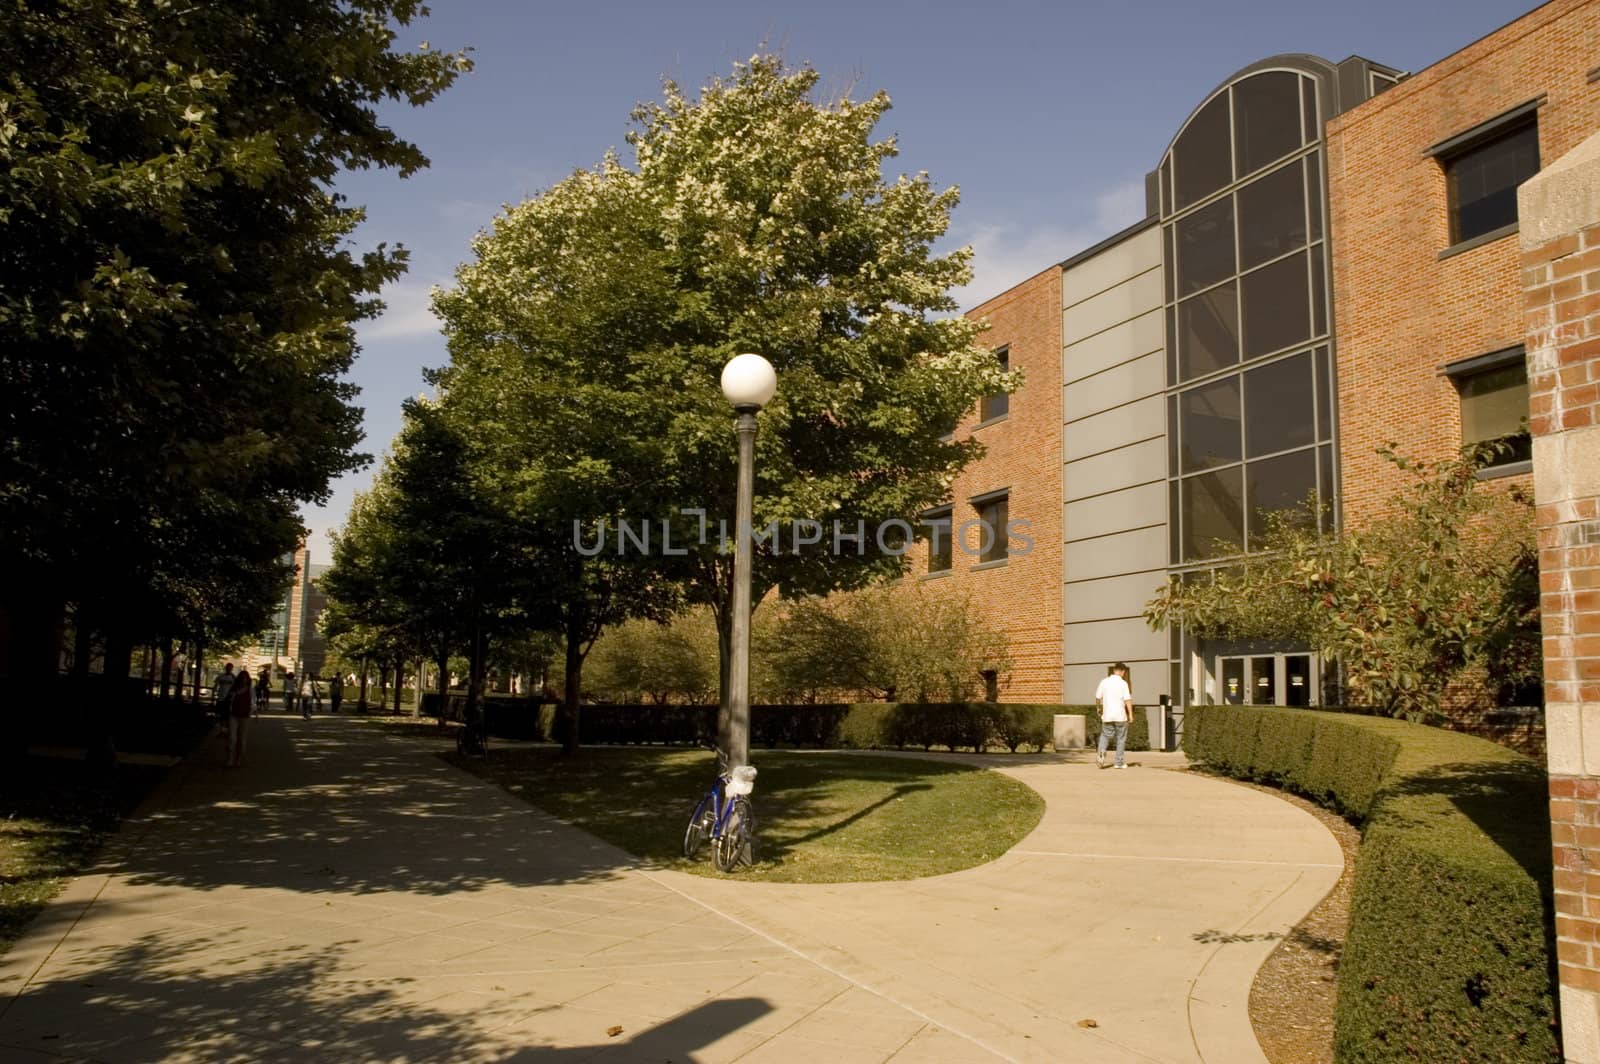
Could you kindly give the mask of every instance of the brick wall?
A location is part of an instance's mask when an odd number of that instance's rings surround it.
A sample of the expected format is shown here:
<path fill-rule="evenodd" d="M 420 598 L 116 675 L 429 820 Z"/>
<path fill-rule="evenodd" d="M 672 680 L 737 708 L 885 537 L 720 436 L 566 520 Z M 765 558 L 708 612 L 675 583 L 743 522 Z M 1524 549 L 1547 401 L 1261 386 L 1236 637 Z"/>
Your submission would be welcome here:
<path fill-rule="evenodd" d="M 1003 566 L 977 569 L 978 530 L 968 530 L 968 555 L 957 548 L 949 575 L 928 578 L 925 550 L 913 554 L 910 579 L 920 580 L 926 593 L 968 595 L 989 624 L 1007 636 L 1014 667 L 1008 682 L 1001 687 L 1001 700 L 1015 702 L 1056 702 L 1061 700 L 1062 644 L 1061 270 L 1053 266 L 968 312 L 968 317 L 987 320 L 991 327 L 979 342 L 992 349 L 1009 346 L 1009 366 L 1026 377 L 1023 386 L 1010 397 L 1008 416 L 977 428 L 976 412 L 957 429 L 957 438 L 977 437 L 986 453 L 958 477 L 951 491 L 954 527 L 978 517 L 969 499 L 999 489 L 1010 488 L 1009 513 L 1012 521 L 1026 521 L 1033 546 L 1027 554 L 1013 554 Z"/>
<path fill-rule="evenodd" d="M 1514 345 L 1523 340 L 1523 299 L 1518 242 L 1513 235 L 1440 260 L 1439 253 L 1450 244 L 1446 178 L 1440 162 L 1423 154 L 1428 147 L 1545 93 L 1538 115 L 1541 162 L 1548 165 L 1600 126 L 1600 89 L 1586 78 L 1600 55 L 1600 5 L 1591 0 L 1555 0 L 1332 121 L 1328 128 L 1328 158 L 1340 407 L 1342 497 L 1346 522 L 1358 524 L 1378 511 L 1403 482 L 1373 451 L 1384 442 L 1399 441 L 1404 454 L 1420 458 L 1444 457 L 1461 445 L 1459 394 L 1437 368 L 1446 363 Z"/>
<path fill-rule="evenodd" d="M 1539 555 L 1558 963 L 1564 1057 L 1574 1064 L 1600 1063 L 1600 415 L 1600 167 L 1600 133 L 1595 133 L 1519 189 L 1519 203 L 1536 514 Z"/>

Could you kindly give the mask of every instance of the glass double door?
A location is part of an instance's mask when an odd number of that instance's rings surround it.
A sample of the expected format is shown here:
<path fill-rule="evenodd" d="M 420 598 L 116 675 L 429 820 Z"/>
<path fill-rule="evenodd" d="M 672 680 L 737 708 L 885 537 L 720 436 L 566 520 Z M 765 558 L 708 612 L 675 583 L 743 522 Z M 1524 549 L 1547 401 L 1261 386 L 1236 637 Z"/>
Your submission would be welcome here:
<path fill-rule="evenodd" d="M 1294 707 L 1304 707 L 1314 704 L 1314 688 L 1313 655 L 1301 653 L 1279 653 L 1241 656 L 1222 656 L 1218 660 L 1219 701 L 1225 704 L 1284 705 Z"/>

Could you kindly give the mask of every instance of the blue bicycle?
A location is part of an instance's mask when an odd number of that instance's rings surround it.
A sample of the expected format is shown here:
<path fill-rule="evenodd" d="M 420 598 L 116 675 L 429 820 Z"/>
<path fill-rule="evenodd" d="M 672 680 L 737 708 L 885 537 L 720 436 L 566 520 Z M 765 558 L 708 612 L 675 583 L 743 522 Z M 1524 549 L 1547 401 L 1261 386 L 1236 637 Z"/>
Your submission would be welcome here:
<path fill-rule="evenodd" d="M 713 864 L 723 873 L 731 872 L 740 865 L 753 865 L 756 861 L 756 841 L 754 816 L 748 797 L 753 791 L 757 770 L 749 765 L 737 767 L 727 774 L 719 774 L 712 786 L 695 807 L 685 831 L 683 850 L 686 858 L 695 859 L 708 840 L 712 843 Z"/>

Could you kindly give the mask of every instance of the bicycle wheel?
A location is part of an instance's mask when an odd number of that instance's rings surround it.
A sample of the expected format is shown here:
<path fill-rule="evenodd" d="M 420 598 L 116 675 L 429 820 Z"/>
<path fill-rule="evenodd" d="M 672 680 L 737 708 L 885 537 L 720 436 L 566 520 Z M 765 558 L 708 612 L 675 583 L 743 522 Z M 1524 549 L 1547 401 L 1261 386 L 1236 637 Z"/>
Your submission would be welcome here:
<path fill-rule="evenodd" d="M 701 798 L 690 817 L 684 836 L 683 851 L 685 858 L 694 859 L 699 854 L 711 832 L 714 821 L 714 814 L 709 795 Z"/>
<path fill-rule="evenodd" d="M 733 805 L 727 816 L 722 833 L 717 839 L 713 857 L 716 868 L 723 873 L 731 872 L 741 864 L 755 864 L 755 841 L 753 813 L 747 800 L 741 796 L 733 800 Z"/>

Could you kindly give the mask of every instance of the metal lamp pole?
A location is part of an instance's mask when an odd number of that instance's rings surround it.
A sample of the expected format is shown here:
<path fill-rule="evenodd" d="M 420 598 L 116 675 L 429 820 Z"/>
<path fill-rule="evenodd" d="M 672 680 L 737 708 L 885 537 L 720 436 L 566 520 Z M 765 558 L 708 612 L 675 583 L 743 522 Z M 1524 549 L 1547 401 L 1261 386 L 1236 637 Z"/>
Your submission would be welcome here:
<path fill-rule="evenodd" d="M 729 665 L 729 728 L 726 770 L 749 764 L 749 669 L 753 535 L 753 480 L 754 446 L 757 429 L 757 412 L 770 401 L 776 390 L 776 375 L 771 365 L 760 354 L 737 354 L 724 368 L 721 380 L 723 391 L 737 413 L 738 460 L 734 567 L 732 597 L 731 659 Z"/>

